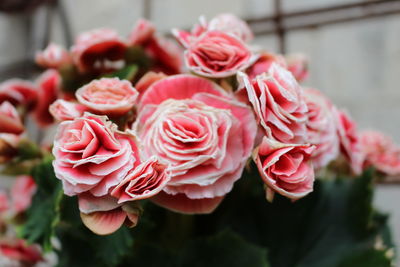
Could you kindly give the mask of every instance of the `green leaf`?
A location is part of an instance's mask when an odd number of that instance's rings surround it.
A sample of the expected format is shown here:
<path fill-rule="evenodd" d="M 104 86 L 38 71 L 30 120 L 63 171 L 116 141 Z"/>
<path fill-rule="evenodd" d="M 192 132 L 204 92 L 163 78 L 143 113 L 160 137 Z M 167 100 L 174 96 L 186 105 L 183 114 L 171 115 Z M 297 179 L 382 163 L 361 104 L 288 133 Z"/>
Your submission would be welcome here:
<path fill-rule="evenodd" d="M 179 253 L 180 259 L 178 266 L 203 267 L 201 266 L 216 267 L 224 266 L 237 267 L 247 266 L 256 267 L 265 267 L 269 266 L 267 259 L 267 249 L 259 247 L 246 241 L 238 235 L 229 230 L 225 230 L 217 234 L 217 235 L 205 238 L 199 238 L 192 241 Z"/>
<path fill-rule="evenodd" d="M 131 81 L 134 79 L 138 71 L 138 66 L 135 64 L 131 65 L 129 65 L 115 72 L 108 74 L 107 74 L 102 77 L 116 77 L 122 80 L 123 79 Z"/>
<path fill-rule="evenodd" d="M 385 240 L 385 228 L 387 231 L 387 222 L 386 217 L 378 214 L 372 210 L 372 182 L 371 173 L 367 172 L 359 178 L 345 178 L 337 180 L 317 180 L 314 187 L 314 192 L 304 198 L 294 202 L 277 194 L 272 204 L 265 200 L 262 181 L 254 167 L 252 173 L 246 173 L 216 211 L 211 215 L 198 218 L 200 225 L 207 225 L 207 233 L 212 233 L 228 227 L 232 229 L 247 241 L 267 249 L 269 263 L 274 267 L 336 267 L 348 254 L 373 249 L 378 238 L 383 239 L 387 249 L 391 247 Z M 363 230 L 355 229 L 356 225 Z"/>
<path fill-rule="evenodd" d="M 54 235 L 55 229 L 60 220 L 60 204 L 63 197 L 63 192 L 61 183 L 55 176 L 52 164 L 52 158 L 47 158 L 33 168 L 32 175 L 37 185 L 37 191 L 33 197 L 31 206 L 27 212 L 27 219 L 24 225 L 20 228 L 19 235 L 31 243 L 37 243 L 41 245 L 46 252 L 52 250 L 51 239 Z"/>
<path fill-rule="evenodd" d="M 350 254 L 349 256 L 344 259 L 343 260 L 338 266 L 339 267 L 380 267 L 395 266 L 391 264 L 393 259 L 387 256 L 387 251 L 383 250 L 367 249 L 369 250 L 366 250 Z"/>
<path fill-rule="evenodd" d="M 103 263 L 107 266 L 115 266 L 120 263 L 120 262 L 124 256 L 130 253 L 133 243 L 133 239 L 129 229 L 125 227 L 121 227 L 119 230 L 112 234 L 107 236 L 94 236 L 92 242 L 95 246 L 96 256 L 99 260 L 99 261 Z"/>

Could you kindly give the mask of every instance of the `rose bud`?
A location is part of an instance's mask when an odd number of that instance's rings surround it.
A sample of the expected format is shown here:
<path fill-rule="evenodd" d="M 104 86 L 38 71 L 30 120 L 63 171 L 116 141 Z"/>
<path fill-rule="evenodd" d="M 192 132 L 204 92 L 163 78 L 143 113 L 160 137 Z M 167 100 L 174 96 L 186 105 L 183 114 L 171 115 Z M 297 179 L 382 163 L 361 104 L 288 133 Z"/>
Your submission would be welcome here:
<path fill-rule="evenodd" d="M 218 15 L 212 19 L 209 23 L 207 28 L 211 31 L 216 30 L 226 33 L 231 34 L 237 37 L 245 42 L 249 42 L 254 39 L 254 35 L 247 23 L 239 18 L 232 14 L 227 13 L 223 13 Z"/>
<path fill-rule="evenodd" d="M 340 148 L 341 152 L 345 157 L 348 161 L 349 165 L 351 168 L 354 174 L 359 175 L 362 171 L 362 166 L 364 159 L 364 154 L 362 150 L 361 141 L 358 134 L 356 124 L 350 117 L 348 114 L 343 111 L 337 110 L 339 109 L 334 109 L 334 117 L 335 121 L 340 142 Z"/>
<path fill-rule="evenodd" d="M 153 156 L 138 166 L 133 170 L 115 187 L 111 193 L 112 196 L 118 199 L 118 203 L 149 198 L 159 193 L 166 185 L 170 179 L 170 173 L 166 170 L 167 166 L 159 163 L 156 157 Z"/>
<path fill-rule="evenodd" d="M 50 69 L 45 72 L 39 77 L 37 81 L 38 93 L 38 100 L 34 110 L 34 118 L 37 123 L 41 126 L 48 126 L 54 122 L 53 116 L 49 113 L 49 107 L 53 102 L 57 100 L 57 97 L 60 90 L 61 84 L 61 77 L 58 71 L 54 70 L 55 69 Z"/>
<path fill-rule="evenodd" d="M 72 120 L 79 117 L 83 115 L 84 112 L 88 110 L 89 109 L 85 106 L 78 103 L 71 102 L 60 99 L 58 99 L 50 105 L 49 110 L 50 114 L 58 121 Z"/>
<path fill-rule="evenodd" d="M 365 155 L 364 168 L 372 165 L 379 171 L 384 174 L 393 176 L 400 175 L 400 148 L 394 144 L 391 138 L 378 131 L 364 131 L 360 133 L 362 149 Z"/>
<path fill-rule="evenodd" d="M 118 35 L 114 30 L 106 28 L 102 28 L 82 33 L 78 36 L 74 45 L 71 50 L 73 62 L 81 72 L 88 72 L 92 71 L 99 72 L 106 72 L 118 69 L 114 64 L 124 58 L 127 45 Z"/>
<path fill-rule="evenodd" d="M 45 68 L 59 68 L 63 66 L 64 65 L 70 64 L 72 61 L 71 57 L 68 51 L 59 45 L 52 43 L 50 43 L 44 50 L 37 53 L 36 52 L 35 60 L 37 64 Z"/>
<path fill-rule="evenodd" d="M 32 108 L 32 106 L 36 103 L 37 99 L 37 90 L 36 85 L 30 82 L 18 79 L 12 79 L 4 82 L 0 84 L 0 103 L 7 101 L 15 105 L 21 105 L 28 109 Z"/>
<path fill-rule="evenodd" d="M 24 126 L 17 111 L 13 105 L 7 101 L 6 101 L 0 104 L 0 134 L 2 133 L 15 134 L 21 134 L 24 130 Z"/>
<path fill-rule="evenodd" d="M 76 97 L 80 103 L 84 105 L 91 110 L 97 113 L 115 116 L 118 115 L 122 115 L 130 111 L 136 103 L 136 100 L 138 96 L 137 90 L 133 87 L 129 81 L 125 80 L 119 80 L 119 78 L 101 78 L 103 79 L 93 81 L 77 90 L 76 93 Z"/>
<path fill-rule="evenodd" d="M 190 70 L 202 76 L 214 78 L 221 78 L 230 76 L 236 74 L 236 72 L 245 68 L 249 65 L 252 55 L 246 44 L 239 39 L 235 37 L 220 31 L 208 31 L 203 34 L 191 42 L 189 44 L 184 54 L 185 64 Z"/>
<path fill-rule="evenodd" d="M 22 176 L 18 176 L 13 185 L 11 189 L 11 207 L 14 212 L 18 214 L 19 213 L 23 212 L 28 208 L 30 207 L 32 199 L 33 196 L 36 191 L 37 187 L 32 177 L 27 175 L 20 175 Z"/>
<path fill-rule="evenodd" d="M 255 78 L 256 76 L 264 73 L 268 71 L 268 70 L 271 66 L 273 62 L 284 68 L 286 68 L 287 67 L 285 59 L 282 55 L 265 52 L 264 52 L 260 54 L 258 58 L 246 71 L 250 79 L 250 80 Z"/>
<path fill-rule="evenodd" d="M 257 147 L 253 153 L 253 158 L 258 168 L 260 175 L 267 187 L 266 192 L 267 200 L 272 201 L 275 192 L 294 200 L 301 198 L 313 191 L 314 175 L 314 170 L 311 161 L 311 155 L 315 147 L 307 144 L 286 144 L 264 137 L 262 142 L 259 147 Z"/>
<path fill-rule="evenodd" d="M 317 147 L 313 152 L 312 157 L 314 168 L 318 169 L 324 167 L 331 161 L 337 158 L 339 154 L 339 138 L 337 134 L 336 125 L 333 112 L 333 104 L 318 90 L 308 88 L 304 90 L 305 101 L 308 107 L 307 134 L 307 141 Z"/>

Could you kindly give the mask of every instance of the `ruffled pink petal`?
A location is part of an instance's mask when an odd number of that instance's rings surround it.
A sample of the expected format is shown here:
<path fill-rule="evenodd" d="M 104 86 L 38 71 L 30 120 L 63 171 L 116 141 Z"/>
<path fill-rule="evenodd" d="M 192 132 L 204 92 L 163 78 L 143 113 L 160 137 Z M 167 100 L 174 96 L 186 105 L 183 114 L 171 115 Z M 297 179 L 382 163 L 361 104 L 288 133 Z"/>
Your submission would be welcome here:
<path fill-rule="evenodd" d="M 95 212 L 87 214 L 81 212 L 80 214 L 82 221 L 86 227 L 96 234 L 101 235 L 107 235 L 111 234 L 116 231 L 121 227 L 124 222 L 126 218 L 126 213 L 119 208 L 113 210 L 107 211 L 103 211 Z"/>

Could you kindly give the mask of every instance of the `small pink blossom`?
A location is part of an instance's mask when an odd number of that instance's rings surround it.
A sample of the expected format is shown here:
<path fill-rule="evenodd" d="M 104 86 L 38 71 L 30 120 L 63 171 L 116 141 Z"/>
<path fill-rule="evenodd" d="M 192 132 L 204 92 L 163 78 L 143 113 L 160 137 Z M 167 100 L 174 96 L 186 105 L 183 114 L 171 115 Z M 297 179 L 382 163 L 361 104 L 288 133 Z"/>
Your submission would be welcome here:
<path fill-rule="evenodd" d="M 302 82 L 303 81 L 309 76 L 308 67 L 308 59 L 305 55 L 301 54 L 291 54 L 286 56 L 286 60 L 288 69 L 291 72 L 298 82 Z"/>
<path fill-rule="evenodd" d="M 0 103 L 5 102 L 3 101 L 8 101 L 15 105 L 22 105 L 28 109 L 32 107 L 36 103 L 37 99 L 37 90 L 36 85 L 28 81 L 17 79 L 10 79 L 0 84 Z"/>
<path fill-rule="evenodd" d="M 236 72 L 245 68 L 250 64 L 252 54 L 245 44 L 240 39 L 220 31 L 208 31 L 189 43 L 187 49 L 184 54 L 185 64 L 190 70 L 200 75 L 207 77 L 218 78 L 227 77 L 236 74 Z"/>
<path fill-rule="evenodd" d="M 151 22 L 144 19 L 140 19 L 136 24 L 130 35 L 129 40 L 129 44 L 133 46 L 140 46 L 144 49 L 147 54 L 153 61 L 152 65 L 151 70 L 155 71 L 159 71 L 163 72 L 167 74 L 175 74 L 180 73 L 183 65 L 182 58 L 182 53 L 181 49 L 169 40 L 157 35 L 155 27 Z"/>
<path fill-rule="evenodd" d="M 336 125 L 340 142 L 340 149 L 342 153 L 348 161 L 351 168 L 354 173 L 358 175 L 362 173 L 362 166 L 364 159 L 364 152 L 363 154 L 360 138 L 357 131 L 356 123 L 350 118 L 348 114 L 343 111 L 334 108 L 334 113 Z"/>
<path fill-rule="evenodd" d="M 12 202 L 11 206 L 12 210 L 16 213 L 19 213 L 24 211 L 28 208 L 30 207 L 32 199 L 33 196 L 36 191 L 37 187 L 32 177 L 27 175 L 24 175 L 17 177 L 11 189 L 11 198 Z"/>
<path fill-rule="evenodd" d="M 79 102 L 91 110 L 97 113 L 111 115 L 122 115 L 130 111 L 133 107 L 135 105 L 138 94 L 137 90 L 133 87 L 129 81 L 125 80 L 121 80 L 118 78 L 101 78 L 103 79 L 93 81 L 77 90 L 76 93 L 76 97 Z"/>
<path fill-rule="evenodd" d="M 144 162 L 127 175 L 125 179 L 116 186 L 110 194 L 118 199 L 118 203 L 122 203 L 128 201 L 144 199 L 151 197 L 159 193 L 166 185 L 170 179 L 170 173 L 166 170 L 167 166 L 159 163 L 156 157 L 152 157 Z"/>
<path fill-rule="evenodd" d="M 70 102 L 62 99 L 58 99 L 50 105 L 49 110 L 50 114 L 58 121 L 72 120 L 83 115 L 84 112 L 88 110 L 85 106 L 74 102 Z"/>
<path fill-rule="evenodd" d="M 310 145 L 294 144 L 285 144 L 265 137 L 258 148 L 256 148 L 253 154 L 253 158 L 258 168 L 260 175 L 267 187 L 266 191 L 268 200 L 272 201 L 275 192 L 294 200 L 301 198 L 313 191 L 314 176 L 314 172 L 311 161 L 311 155 L 314 149 L 314 147 Z"/>
<path fill-rule="evenodd" d="M 254 79 L 256 76 L 261 74 L 267 72 L 270 67 L 274 62 L 284 68 L 286 68 L 287 67 L 285 59 L 282 55 L 265 52 L 264 52 L 260 54 L 258 58 L 246 71 L 250 79 Z"/>
<path fill-rule="evenodd" d="M 378 131 L 364 131 L 360 133 L 360 137 L 363 151 L 365 154 L 365 159 L 364 166 L 366 167 L 371 165 L 381 172 L 388 175 L 400 175 L 400 148 L 394 144 L 391 138 Z"/>
<path fill-rule="evenodd" d="M 37 64 L 43 67 L 48 68 L 59 68 L 64 65 L 69 64 L 70 64 L 72 60 L 70 55 L 68 51 L 61 46 L 53 43 L 50 43 L 46 48 L 46 49 L 37 53 L 36 52 L 35 60 Z"/>
<path fill-rule="evenodd" d="M 61 76 L 59 72 L 53 69 L 49 69 L 40 76 L 37 81 L 38 93 L 38 100 L 34 110 L 34 118 L 40 126 L 46 126 L 51 124 L 55 121 L 49 111 L 49 107 L 55 100 L 56 102 L 61 86 Z"/>
<path fill-rule="evenodd" d="M 274 62 L 270 67 L 267 72 L 258 76 L 252 80 L 244 73 L 239 73 L 239 78 L 240 82 L 247 92 L 248 100 L 252 104 L 254 112 L 259 123 L 269 138 L 273 138 L 284 143 L 301 143 L 305 141 L 307 133 L 306 129 L 307 115 L 307 106 L 304 100 L 303 90 L 289 71 L 288 71 Z"/>
<path fill-rule="evenodd" d="M 102 72 L 116 69 L 110 64 L 124 58 L 127 45 L 114 30 L 106 28 L 102 28 L 82 33 L 78 36 L 74 45 L 71 49 L 71 52 L 73 61 L 81 72 L 99 71 Z"/>
<path fill-rule="evenodd" d="M 307 133 L 307 141 L 317 147 L 312 154 L 312 158 L 314 166 L 317 169 L 324 167 L 331 161 L 337 158 L 339 154 L 339 138 L 337 134 L 336 125 L 333 112 L 333 104 L 319 91 L 314 89 L 308 88 L 304 90 L 305 101 L 308 107 Z"/>
<path fill-rule="evenodd" d="M 15 134 L 21 134 L 24 130 L 24 126 L 17 111 L 13 105 L 7 101 L 6 101 L 0 104 L 0 133 Z"/>
<path fill-rule="evenodd" d="M 224 13 L 218 15 L 211 20 L 208 25 L 208 30 L 213 31 L 211 30 L 216 30 L 221 31 L 225 33 L 231 34 L 239 38 L 245 42 L 249 42 L 253 40 L 254 35 L 247 23 L 234 15 L 229 13 Z"/>
<path fill-rule="evenodd" d="M 28 245 L 24 240 L 20 239 L 16 239 L 14 240 L 4 240 L 0 241 L 0 256 L 4 256 L 9 259 L 15 261 L 22 266 L 33 266 L 43 260 L 40 249 L 37 245 Z"/>

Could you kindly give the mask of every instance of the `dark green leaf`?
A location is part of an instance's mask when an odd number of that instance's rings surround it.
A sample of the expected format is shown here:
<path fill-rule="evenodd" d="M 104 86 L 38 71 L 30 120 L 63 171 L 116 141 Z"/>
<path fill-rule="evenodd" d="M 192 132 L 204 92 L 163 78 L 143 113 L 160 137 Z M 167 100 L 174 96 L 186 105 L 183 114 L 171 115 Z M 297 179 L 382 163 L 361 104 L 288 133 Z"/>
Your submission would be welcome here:
<path fill-rule="evenodd" d="M 265 248 L 259 247 L 244 240 L 238 235 L 228 230 L 226 230 L 216 235 L 206 238 L 199 238 L 192 241 L 179 253 L 180 257 L 180 261 L 178 265 L 182 267 L 186 266 L 197 267 L 207 266 L 212 267 L 228 266 L 233 267 L 240 267 L 244 266 L 251 267 L 265 267 L 269 266 L 267 259 L 267 252 Z"/>
<path fill-rule="evenodd" d="M 131 81 L 134 79 L 138 71 L 138 66 L 136 65 L 128 65 L 122 69 L 112 73 L 104 75 L 103 77 L 116 77 L 120 79 L 123 79 Z"/>
<path fill-rule="evenodd" d="M 107 266 L 116 266 L 121 260 L 124 256 L 130 253 L 133 243 L 133 239 L 129 229 L 125 227 L 119 228 L 119 230 L 112 234 L 107 236 L 94 236 L 92 241 L 95 246 L 96 253 L 96 257 L 103 263 Z"/>
<path fill-rule="evenodd" d="M 387 255 L 387 251 L 383 250 L 367 249 L 369 250 L 366 250 L 350 254 L 349 256 L 344 259 L 343 260 L 338 266 L 339 267 L 385 267 L 392 266 L 392 265 L 391 261 L 394 260 L 389 257 L 385 256 Z"/>

